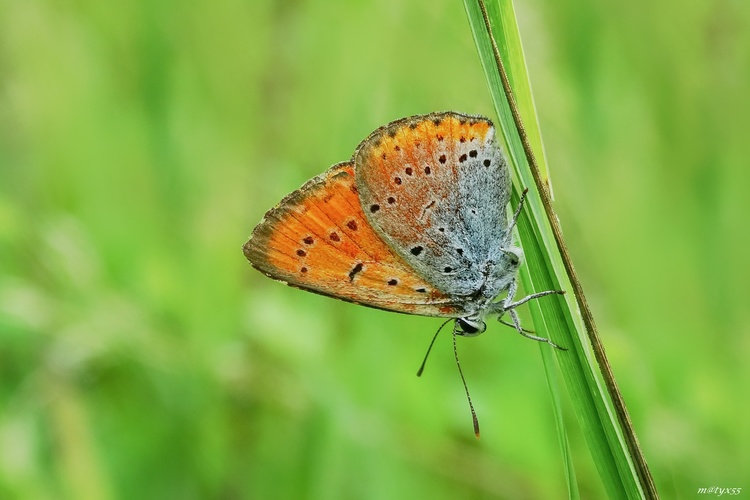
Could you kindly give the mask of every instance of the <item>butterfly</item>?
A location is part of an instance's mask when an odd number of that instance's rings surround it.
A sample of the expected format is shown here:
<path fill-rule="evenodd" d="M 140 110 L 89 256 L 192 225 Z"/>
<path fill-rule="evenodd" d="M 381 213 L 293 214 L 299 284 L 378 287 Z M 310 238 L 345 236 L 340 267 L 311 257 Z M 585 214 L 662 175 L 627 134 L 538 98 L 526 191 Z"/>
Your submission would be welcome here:
<path fill-rule="evenodd" d="M 526 190 L 510 221 L 506 210 L 511 194 L 510 172 L 503 154 L 497 143 L 494 125 L 487 118 L 454 112 L 438 112 L 396 120 L 372 132 L 357 148 L 351 160 L 335 165 L 283 198 L 279 204 L 267 212 L 243 247 L 244 254 L 256 270 L 294 287 L 382 310 L 454 320 L 454 336 L 477 336 L 486 330 L 486 318 L 509 315 L 516 330 L 527 337 L 559 346 L 522 328 L 515 309 L 530 300 L 561 292 L 552 290 L 535 293 L 515 301 L 518 271 L 523 258 L 522 250 L 513 244 L 512 232 L 523 205 Z"/>

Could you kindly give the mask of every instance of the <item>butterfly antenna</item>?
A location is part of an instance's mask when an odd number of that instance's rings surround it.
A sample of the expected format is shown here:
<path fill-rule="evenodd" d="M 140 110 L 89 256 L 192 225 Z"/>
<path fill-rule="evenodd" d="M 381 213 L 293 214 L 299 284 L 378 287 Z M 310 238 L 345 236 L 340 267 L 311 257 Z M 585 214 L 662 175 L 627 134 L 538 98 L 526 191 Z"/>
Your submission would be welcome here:
<path fill-rule="evenodd" d="M 416 376 L 420 377 L 425 367 L 427 359 L 429 355 L 437 337 L 439 333 L 447 323 L 451 321 L 454 318 L 450 318 L 442 323 L 434 335 L 423 360 L 419 369 Z"/>
<path fill-rule="evenodd" d="M 454 354 L 459 373 L 463 384 L 469 405 L 472 416 L 473 425 L 475 436 L 479 439 L 480 435 L 479 422 L 472 402 L 470 396 L 467 384 L 461 368 L 458 356 L 456 338 L 456 328 L 454 325 L 453 334 L 453 342 Z"/>

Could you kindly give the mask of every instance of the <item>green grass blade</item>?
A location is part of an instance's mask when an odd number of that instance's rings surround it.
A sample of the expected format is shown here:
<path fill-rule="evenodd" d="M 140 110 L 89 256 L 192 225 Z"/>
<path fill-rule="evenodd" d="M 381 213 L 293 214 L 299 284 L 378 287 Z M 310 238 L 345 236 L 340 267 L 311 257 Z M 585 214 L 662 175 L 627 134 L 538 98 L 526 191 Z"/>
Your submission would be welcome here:
<path fill-rule="evenodd" d="M 566 431 L 563 417 L 560 386 L 559 379 L 559 368 L 552 352 L 546 345 L 540 344 L 540 351 L 545 369 L 545 373 L 553 402 L 552 407 L 562 455 L 568 492 L 568 498 L 576 500 L 580 498 L 572 456 Z M 541 324 L 542 320 L 538 304 L 530 306 L 535 324 Z"/>
<path fill-rule="evenodd" d="M 637 498 L 656 497 L 655 490 L 612 376 L 607 370 L 606 358 L 595 334 L 595 328 L 586 307 L 582 307 L 597 358 L 605 369 L 608 392 L 604 388 L 588 343 L 586 329 L 577 311 L 578 304 L 586 304 L 579 283 L 567 280 L 575 274 L 570 265 L 566 268 L 562 254 L 542 201 L 544 193 L 535 189 L 537 181 L 544 186 L 548 183 L 538 123 L 534 110 L 520 39 L 511 0 L 501 0 L 489 3 L 487 15 L 511 86 L 517 96 L 516 101 L 525 126 L 527 143 L 537 154 L 538 177 L 536 181 L 527 157 L 528 153 L 518 129 L 503 84 L 480 6 L 477 0 L 464 0 L 474 38 L 488 82 L 511 166 L 520 185 L 530 187 L 528 209 L 524 211 L 518 225 L 519 235 L 525 252 L 527 265 L 522 268 L 521 281 L 528 292 L 550 289 L 576 290 L 576 294 L 569 294 L 541 300 L 531 308 L 536 330 L 571 350 L 555 353 L 561 373 L 572 399 L 574 409 L 605 488 L 611 498 Z M 574 483 L 567 445 L 561 436 L 561 442 L 569 483 Z M 543 356 L 548 375 L 555 369 L 551 354 Z M 550 386 L 557 405 L 559 393 L 551 382 Z M 608 394 L 613 394 L 618 412 L 614 411 Z M 627 430 L 627 441 L 623 436 L 620 424 Z M 514 201 L 518 200 L 518 189 L 514 189 Z M 571 496 L 577 493 L 571 487 Z"/>

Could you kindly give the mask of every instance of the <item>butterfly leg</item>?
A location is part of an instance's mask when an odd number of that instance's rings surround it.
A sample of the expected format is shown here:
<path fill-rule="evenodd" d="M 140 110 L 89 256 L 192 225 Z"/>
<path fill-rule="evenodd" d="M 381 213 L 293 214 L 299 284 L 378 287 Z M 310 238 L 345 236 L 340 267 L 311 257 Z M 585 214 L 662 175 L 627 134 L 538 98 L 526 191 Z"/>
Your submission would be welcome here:
<path fill-rule="evenodd" d="M 564 294 L 564 291 L 556 290 L 549 290 L 547 291 L 539 292 L 527 296 L 515 302 L 503 303 L 503 308 L 507 310 L 514 309 L 519 306 L 531 300 L 549 295 L 556 294 Z"/>
<path fill-rule="evenodd" d="M 547 343 L 556 348 L 562 350 L 568 350 L 556 344 L 547 338 L 537 336 L 521 327 L 520 320 L 515 310 L 515 308 L 531 300 L 553 294 L 564 294 L 564 291 L 550 290 L 529 295 L 519 300 L 514 302 L 513 298 L 517 290 L 517 284 L 515 280 L 510 285 L 506 297 L 498 304 L 500 316 L 498 320 L 504 323 L 501 319 L 503 314 L 507 312 L 510 316 L 512 321 L 512 326 L 524 337 L 534 340 Z"/>
<path fill-rule="evenodd" d="M 515 310 L 511 308 L 508 312 L 513 322 L 515 329 L 523 336 L 530 339 L 541 342 L 547 343 L 552 346 L 560 350 L 566 351 L 567 348 L 558 345 L 549 339 L 526 333 L 520 324 L 520 320 Z"/>
<path fill-rule="evenodd" d="M 510 242 L 510 238 L 512 233 L 512 231 L 516 224 L 519 216 L 522 209 L 528 192 L 528 188 L 525 188 L 522 193 L 520 199 L 519 203 L 515 211 L 507 230 L 508 237 L 508 241 L 506 242 L 505 246 L 509 246 Z"/>
<path fill-rule="evenodd" d="M 515 308 L 531 300 L 553 294 L 565 294 L 565 292 L 560 290 L 551 290 L 535 293 L 527 296 L 519 300 L 514 302 L 513 299 L 516 293 L 518 285 L 515 279 L 509 285 L 507 294 L 501 303 L 501 310 L 497 312 L 505 312 Z"/>
<path fill-rule="evenodd" d="M 515 328 L 515 325 L 504 320 L 498 317 L 498 321 L 502 324 L 509 327 L 514 328 Z M 522 327 L 522 329 L 525 333 L 529 333 L 531 334 L 536 333 L 532 330 L 530 330 Z"/>

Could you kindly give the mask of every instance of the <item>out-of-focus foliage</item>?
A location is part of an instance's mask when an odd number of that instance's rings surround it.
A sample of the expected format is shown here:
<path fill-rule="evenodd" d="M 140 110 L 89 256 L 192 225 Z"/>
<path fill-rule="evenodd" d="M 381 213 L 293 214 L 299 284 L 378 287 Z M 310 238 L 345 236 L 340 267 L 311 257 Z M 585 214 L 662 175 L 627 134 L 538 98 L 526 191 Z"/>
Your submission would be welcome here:
<path fill-rule="evenodd" d="M 239 248 L 266 209 L 306 180 L 350 156 L 360 139 L 390 119 L 446 108 L 489 115 L 492 109 L 461 2 L 151 1 L 113 2 L 28 1 L 0 3 L 0 498 L 554 498 L 565 494 L 565 483 L 544 375 L 536 345 L 498 324 L 478 339 L 459 339 L 461 359 L 482 424 L 482 441 L 475 440 L 447 334 L 439 340 L 422 380 L 413 376 L 438 321 L 371 310 L 284 287 L 249 268 Z M 750 469 L 747 388 L 750 383 L 748 216 L 750 101 L 750 8 L 743 2 L 602 2 L 534 0 L 517 4 L 559 215 L 617 377 L 660 492 L 666 498 L 694 495 L 698 487 L 744 487 Z M 584 499 L 604 493 L 571 413 L 571 444 Z"/>

